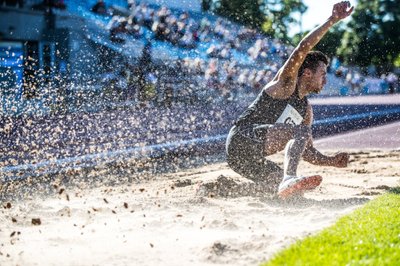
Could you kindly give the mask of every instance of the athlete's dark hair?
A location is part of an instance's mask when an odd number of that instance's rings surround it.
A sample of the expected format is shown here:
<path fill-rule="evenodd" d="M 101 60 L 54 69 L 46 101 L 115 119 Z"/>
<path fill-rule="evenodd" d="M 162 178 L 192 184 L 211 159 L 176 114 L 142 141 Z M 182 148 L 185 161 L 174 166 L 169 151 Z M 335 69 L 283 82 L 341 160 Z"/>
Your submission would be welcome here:
<path fill-rule="evenodd" d="M 329 58 L 323 53 L 319 51 L 310 51 L 306 56 L 306 57 L 298 72 L 298 77 L 300 77 L 303 73 L 306 68 L 310 69 L 314 72 L 315 72 L 319 64 L 319 61 L 321 61 L 327 65 L 329 64 Z"/>

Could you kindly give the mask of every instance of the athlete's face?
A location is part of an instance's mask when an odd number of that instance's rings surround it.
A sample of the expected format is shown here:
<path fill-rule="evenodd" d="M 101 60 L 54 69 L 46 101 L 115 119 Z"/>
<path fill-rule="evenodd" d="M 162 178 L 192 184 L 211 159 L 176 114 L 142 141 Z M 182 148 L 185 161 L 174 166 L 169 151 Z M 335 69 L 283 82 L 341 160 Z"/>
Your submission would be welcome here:
<path fill-rule="evenodd" d="M 327 68 L 326 64 L 321 61 L 320 61 L 318 66 L 315 72 L 312 72 L 311 70 L 312 75 L 311 73 L 310 87 L 309 88 L 311 93 L 317 93 L 321 92 L 327 81 L 326 77 L 327 73 Z"/>

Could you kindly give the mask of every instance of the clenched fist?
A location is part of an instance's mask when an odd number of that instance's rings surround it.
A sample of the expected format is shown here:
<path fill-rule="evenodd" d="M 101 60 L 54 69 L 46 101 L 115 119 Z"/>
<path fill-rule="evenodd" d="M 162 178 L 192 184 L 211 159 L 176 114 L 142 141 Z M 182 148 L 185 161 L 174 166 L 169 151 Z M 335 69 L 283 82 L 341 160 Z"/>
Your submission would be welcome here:
<path fill-rule="evenodd" d="M 333 18 L 338 21 L 343 19 L 347 17 L 353 12 L 354 8 L 353 6 L 352 8 L 349 1 L 343 1 L 338 3 L 337 3 L 333 6 L 332 15 Z"/>
<path fill-rule="evenodd" d="M 333 162 L 332 160 L 333 166 L 341 168 L 347 167 L 347 166 L 349 162 L 349 155 L 346 153 L 337 153 L 333 158 Z"/>

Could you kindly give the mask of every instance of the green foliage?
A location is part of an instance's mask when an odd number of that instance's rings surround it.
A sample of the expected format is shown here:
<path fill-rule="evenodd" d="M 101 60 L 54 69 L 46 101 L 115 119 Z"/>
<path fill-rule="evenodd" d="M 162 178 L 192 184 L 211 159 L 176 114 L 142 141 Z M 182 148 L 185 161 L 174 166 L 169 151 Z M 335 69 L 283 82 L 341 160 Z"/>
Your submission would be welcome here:
<path fill-rule="evenodd" d="M 201 6 L 203 11 L 209 11 L 211 9 L 212 5 L 212 0 L 202 0 Z"/>
<path fill-rule="evenodd" d="M 216 0 L 214 2 L 215 8 L 215 12 L 220 15 L 228 18 L 229 19 L 240 23 L 253 28 L 261 28 L 262 23 L 264 20 L 264 16 L 260 8 L 262 4 L 257 0 L 248 0 L 244 1 L 240 0 Z"/>
<path fill-rule="evenodd" d="M 398 188 L 390 193 L 380 197 L 368 203 L 360 209 L 349 215 L 342 218 L 333 226 L 324 230 L 315 236 L 311 236 L 301 241 L 299 241 L 287 249 L 277 255 L 270 261 L 264 265 L 329 265 L 396 265 L 400 260 L 400 196 Z"/>
<path fill-rule="evenodd" d="M 294 18 L 293 13 L 299 13 L 303 14 L 307 9 L 302 0 L 266 0 L 265 3 L 266 3 L 263 7 L 263 12 L 266 17 L 266 21 L 269 21 L 272 25 L 270 29 L 266 33 L 279 39 L 286 41 L 288 40 L 288 30 L 291 24 L 300 23 L 300 21 L 298 21 Z"/>
<path fill-rule="evenodd" d="M 239 23 L 262 31 L 269 35 L 282 40 L 288 40 L 288 29 L 292 23 L 300 23 L 294 18 L 293 13 L 303 13 L 306 11 L 306 7 L 301 0 L 202 0 L 203 10 L 212 10 L 217 14 Z"/>
<path fill-rule="evenodd" d="M 344 33 L 343 42 L 338 52 L 347 64 L 356 64 L 365 67 L 373 63 L 380 68 L 379 70 L 384 72 L 391 70 L 396 60 L 400 54 L 400 0 L 358 0 L 352 19 L 348 26 L 348 30 Z"/>
<path fill-rule="evenodd" d="M 400 53 L 395 60 L 394 63 L 394 65 L 396 68 L 400 68 Z"/>
<path fill-rule="evenodd" d="M 314 49 L 317 50 L 321 51 L 328 55 L 330 57 L 332 57 L 338 54 L 338 47 L 340 47 L 342 42 L 342 37 L 344 33 L 344 29 L 341 29 L 339 25 L 337 25 L 329 31 L 315 47 Z"/>
<path fill-rule="evenodd" d="M 337 55 L 338 53 L 337 51 L 340 46 L 342 42 L 342 37 L 344 33 L 344 29 L 340 28 L 339 29 L 339 25 L 337 25 L 328 32 L 314 48 L 314 50 L 318 50 L 324 53 L 329 57 L 332 58 L 332 57 Z M 305 35 L 309 33 L 309 31 L 302 33 L 295 34 L 292 38 L 292 44 L 294 45 L 298 44 Z"/>
<path fill-rule="evenodd" d="M 390 71 L 394 66 L 400 67 L 400 0 L 358 0 L 355 10 L 346 29 L 338 27 L 333 28 L 321 41 L 315 49 L 321 50 L 331 56 L 338 55 L 341 60 L 350 65 L 357 65 L 363 67 L 367 67 L 372 64 L 378 66 L 378 71 L 383 72 Z M 300 23 L 300 21 L 296 20 L 294 14 L 303 14 L 307 9 L 302 0 L 202 0 L 203 10 L 211 10 L 220 15 L 239 23 L 262 31 L 271 36 L 279 39 L 283 41 L 290 41 L 294 46 L 298 43 L 302 36 L 299 34 L 292 39 L 288 38 L 288 29 L 294 24 Z"/>

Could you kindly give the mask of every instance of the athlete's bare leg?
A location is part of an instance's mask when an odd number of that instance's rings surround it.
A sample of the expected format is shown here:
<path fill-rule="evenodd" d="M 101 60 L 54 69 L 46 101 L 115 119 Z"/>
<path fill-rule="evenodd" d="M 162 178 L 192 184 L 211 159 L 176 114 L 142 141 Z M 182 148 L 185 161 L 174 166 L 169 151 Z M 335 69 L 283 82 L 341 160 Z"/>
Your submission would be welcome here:
<path fill-rule="evenodd" d="M 296 176 L 297 172 L 297 168 L 301 157 L 303 153 L 307 143 L 311 137 L 311 129 L 309 126 L 301 125 L 273 124 L 271 125 L 262 125 L 254 130 L 262 132 L 265 134 L 265 155 L 270 155 L 285 149 L 284 171 L 283 176 Z"/>
<path fill-rule="evenodd" d="M 310 127 L 306 126 L 300 126 L 295 129 L 293 139 L 289 140 L 286 146 L 285 150 L 284 169 L 284 176 L 297 176 L 297 169 L 300 159 L 311 136 L 311 131 Z"/>
<path fill-rule="evenodd" d="M 265 154 L 269 155 L 281 150 L 285 147 L 285 156 L 282 182 L 279 184 L 278 191 L 278 196 L 284 199 L 296 195 L 301 195 L 306 190 L 313 189 L 321 183 L 322 177 L 317 175 L 305 177 L 297 177 L 297 167 L 307 144 L 310 140 L 312 134 L 310 126 L 300 125 L 292 125 L 278 124 L 276 125 L 264 125 L 265 139 Z"/>

